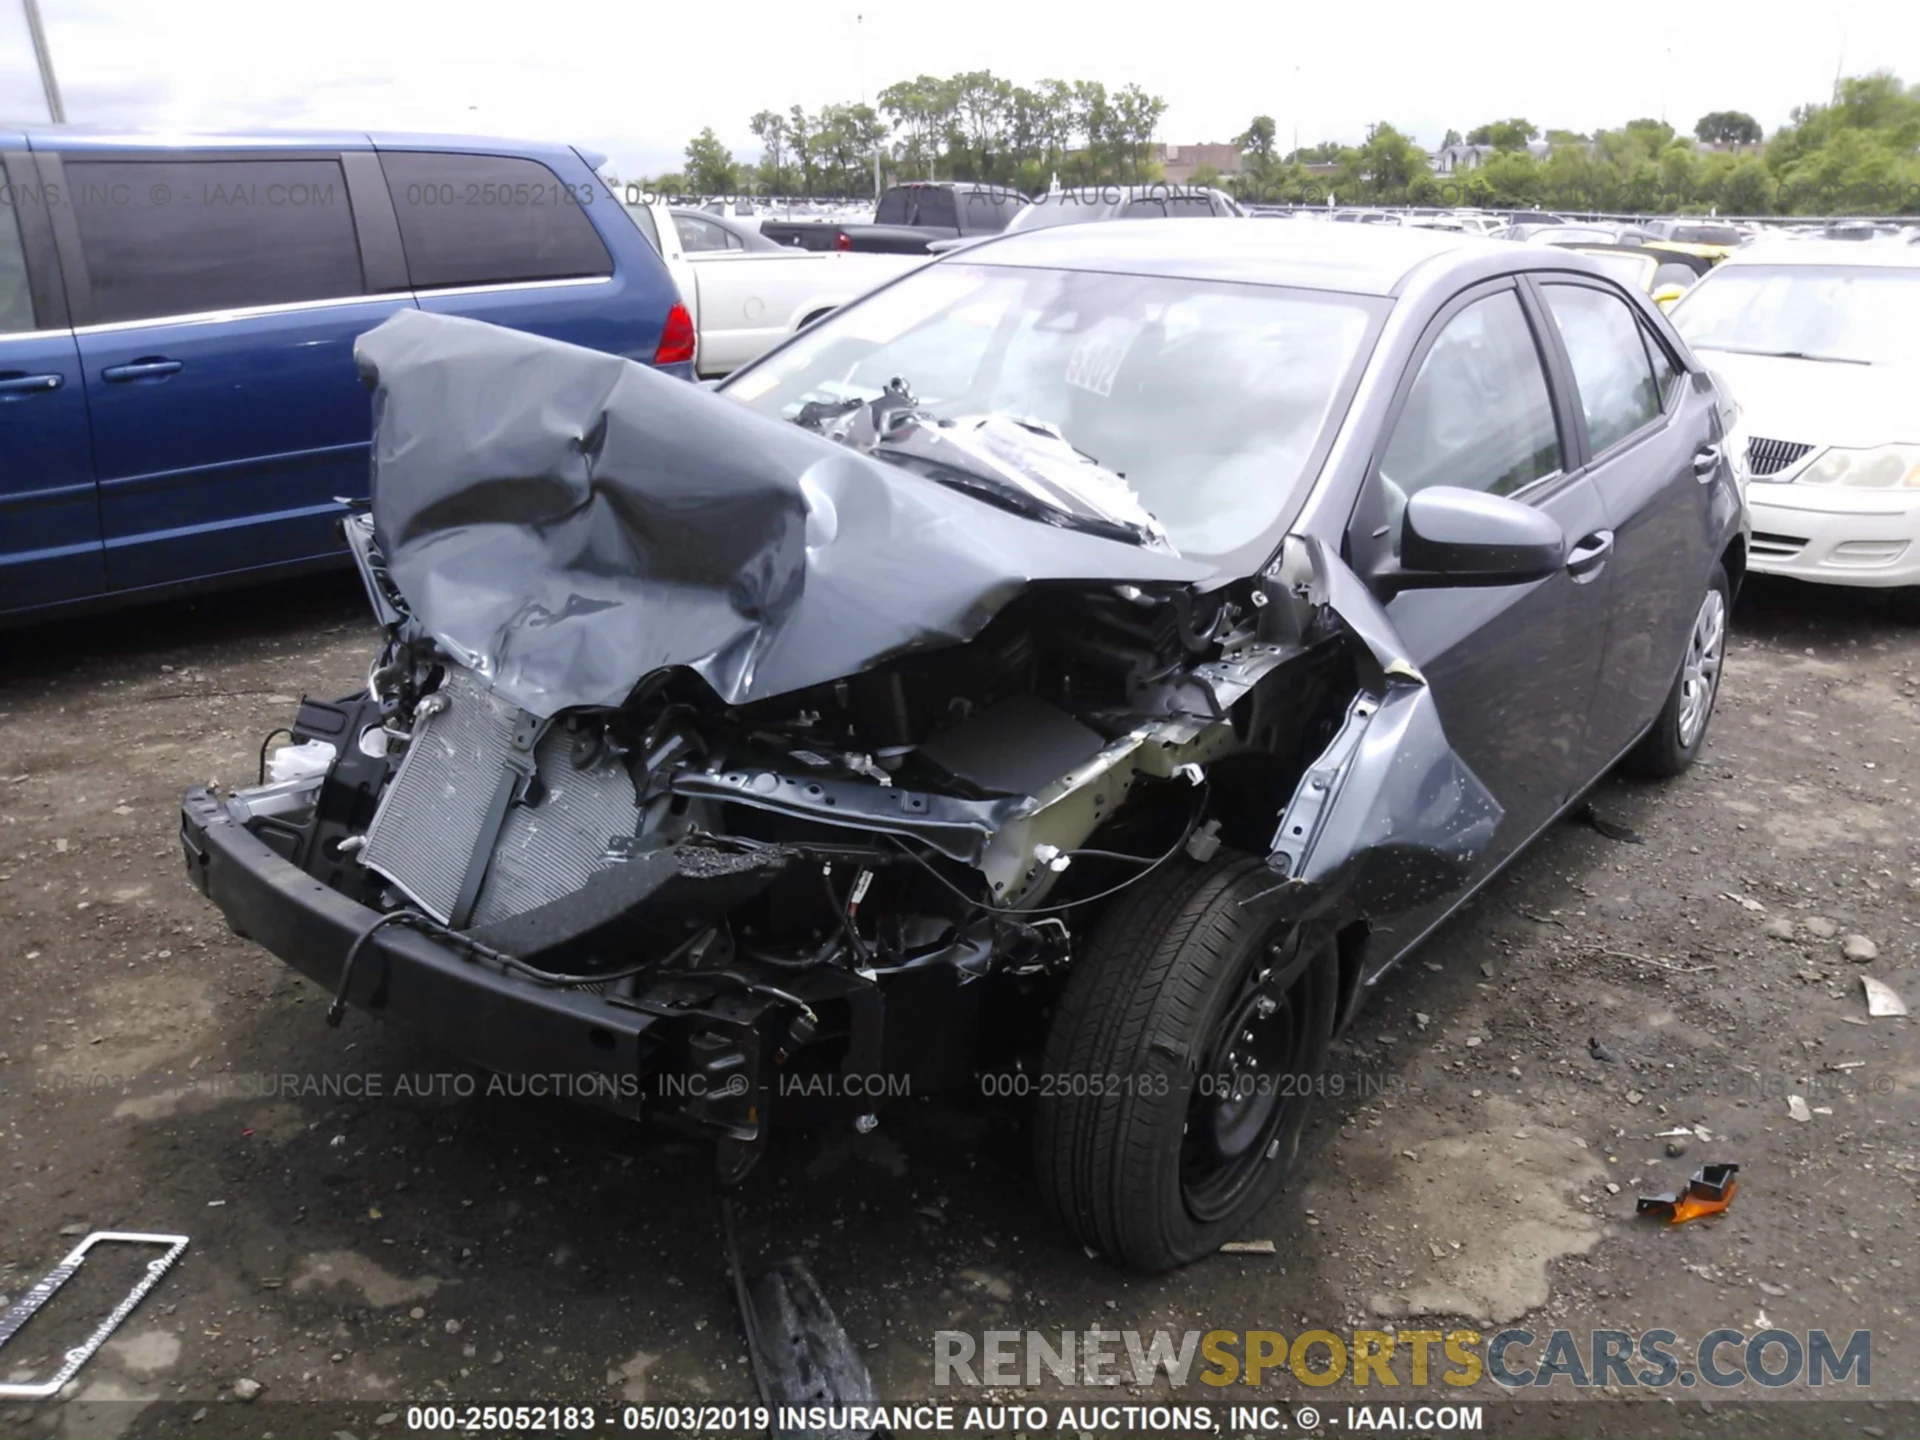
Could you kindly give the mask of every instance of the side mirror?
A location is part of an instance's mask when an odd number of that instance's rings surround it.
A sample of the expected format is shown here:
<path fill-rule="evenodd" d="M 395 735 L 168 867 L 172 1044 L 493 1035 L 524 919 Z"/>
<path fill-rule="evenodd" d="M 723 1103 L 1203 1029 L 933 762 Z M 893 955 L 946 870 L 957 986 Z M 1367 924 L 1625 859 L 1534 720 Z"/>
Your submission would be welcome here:
<path fill-rule="evenodd" d="M 1668 309 L 1686 293 L 1686 287 L 1676 284 L 1667 284 L 1659 287 L 1652 291 L 1650 299 L 1664 311 Z"/>
<path fill-rule="evenodd" d="M 1399 559 L 1374 577 L 1390 592 L 1429 588 L 1498 586 L 1525 583 L 1545 578 L 1565 565 L 1566 540 L 1559 524 L 1544 512 L 1509 498 L 1455 487 L 1435 486 L 1416 492 L 1405 505 Z"/>

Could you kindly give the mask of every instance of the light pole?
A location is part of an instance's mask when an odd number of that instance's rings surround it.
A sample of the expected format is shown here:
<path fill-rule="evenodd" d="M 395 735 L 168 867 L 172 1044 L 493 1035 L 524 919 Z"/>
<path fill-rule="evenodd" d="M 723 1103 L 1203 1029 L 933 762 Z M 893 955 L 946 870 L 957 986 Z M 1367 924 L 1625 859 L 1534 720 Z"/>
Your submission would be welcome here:
<path fill-rule="evenodd" d="M 1299 130 L 1301 67 L 1296 64 L 1293 71 L 1294 78 L 1293 97 L 1293 139 L 1292 152 L 1289 157 L 1289 163 L 1297 163 L 1299 144 Z"/>
<path fill-rule="evenodd" d="M 863 13 L 857 13 L 855 18 L 858 37 L 861 103 L 864 107 L 867 103 L 865 30 Z M 879 140 L 876 135 L 873 153 L 873 192 L 877 204 L 881 189 L 881 160 Z M 877 122 L 877 106 L 874 111 Z"/>
<path fill-rule="evenodd" d="M 50 119 L 57 124 L 64 124 L 66 119 L 36 0 L 23 0 L 27 24 L 39 71 Z"/>

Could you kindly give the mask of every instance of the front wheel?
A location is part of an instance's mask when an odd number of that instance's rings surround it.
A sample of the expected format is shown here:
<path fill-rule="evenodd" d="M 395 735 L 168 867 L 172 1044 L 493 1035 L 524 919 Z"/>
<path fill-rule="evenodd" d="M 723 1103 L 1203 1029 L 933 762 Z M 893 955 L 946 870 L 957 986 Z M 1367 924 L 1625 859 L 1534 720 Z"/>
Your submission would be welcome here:
<path fill-rule="evenodd" d="M 1716 563 L 1689 637 L 1688 648 L 1679 673 L 1656 723 L 1628 758 L 1631 770 L 1656 779 L 1677 776 L 1692 764 L 1702 748 L 1715 703 L 1724 659 L 1731 591 L 1724 569 Z"/>
<path fill-rule="evenodd" d="M 1035 1122 L 1036 1173 L 1049 1208 L 1082 1242 L 1143 1272 L 1165 1271 L 1216 1250 L 1270 1200 L 1292 1168 L 1311 1100 L 1321 1085 L 1335 1020 L 1339 971 L 1330 935 L 1277 921 L 1254 898 L 1275 885 L 1274 872 L 1256 857 L 1222 854 L 1206 864 L 1187 863 L 1143 882 L 1108 910 L 1079 958 L 1051 1025 Z"/>

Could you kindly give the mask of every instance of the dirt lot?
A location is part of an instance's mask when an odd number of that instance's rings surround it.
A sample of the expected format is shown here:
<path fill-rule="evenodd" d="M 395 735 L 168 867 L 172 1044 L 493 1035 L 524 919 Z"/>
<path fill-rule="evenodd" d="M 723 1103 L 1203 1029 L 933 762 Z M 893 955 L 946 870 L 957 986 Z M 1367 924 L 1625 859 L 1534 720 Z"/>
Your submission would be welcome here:
<path fill-rule="evenodd" d="M 1706 760 L 1669 788 L 1605 781 L 1594 803 L 1644 843 L 1564 823 L 1385 985 L 1336 1059 L 1349 1093 L 1319 1112 L 1307 1176 L 1249 1231 L 1277 1254 L 1223 1256 L 1155 1282 L 1121 1275 L 1051 1229 L 1030 1183 L 1020 1111 L 1001 1104 L 910 1101 L 875 1134 L 792 1137 L 756 1173 L 737 1203 L 749 1259 L 808 1256 L 889 1400 L 930 1395 L 934 1330 L 1430 1328 L 1671 1328 L 1687 1347 L 1714 1328 L 1873 1331 L 1872 1386 L 1845 1409 L 1796 1410 L 1788 1431 L 1900 1435 L 1920 1420 L 1920 1329 L 1920 1052 L 1911 1020 L 1867 1020 L 1860 977 L 1880 978 L 1920 1008 L 1920 633 L 1871 598 L 1755 585 L 1743 598 Z M 0 637 L 0 1293 L 16 1297 L 88 1228 L 183 1232 L 193 1246 L 62 1401 L 0 1413 L 0 1432 L 39 1436 L 400 1433 L 412 1402 L 751 1400 L 704 1156 L 642 1143 L 619 1122 L 548 1100 L 393 1093 L 397 1082 L 469 1073 L 364 1015 L 328 1030 L 321 993 L 228 931 L 181 876 L 175 798 L 191 782 L 246 782 L 266 730 L 288 719 L 298 692 L 345 693 L 364 675 L 372 634 L 354 584 L 341 578 Z M 1492 1427 L 1650 1434 L 1661 1403 L 1583 1409 L 1565 1389 L 1512 1396 L 1481 1383 Z M 1725 1216 L 1671 1229 L 1633 1218 L 1635 1192 L 1670 1188 L 1710 1160 L 1739 1161 L 1743 1185 Z M 37 1371 L 91 1322 L 49 1313 L 0 1356 L 0 1380 Z M 380 1076 L 380 1098 L 260 1093 L 258 1076 Z M 1335 1405 L 1411 1397 L 1398 1395 L 1278 1382 L 1246 1397 Z M 1861 964 L 1842 953 L 1857 934 L 1877 953 Z M 265 1388 L 249 1406 L 233 1390 L 245 1378 Z M 1238 1399 L 1188 1385 L 1182 1400 Z"/>

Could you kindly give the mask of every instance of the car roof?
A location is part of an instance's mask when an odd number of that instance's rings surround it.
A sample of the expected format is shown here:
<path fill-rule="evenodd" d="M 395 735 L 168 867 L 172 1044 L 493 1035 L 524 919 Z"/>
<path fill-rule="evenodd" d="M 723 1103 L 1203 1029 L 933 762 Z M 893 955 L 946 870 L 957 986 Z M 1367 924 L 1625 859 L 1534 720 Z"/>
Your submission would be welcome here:
<path fill-rule="evenodd" d="M 1047 228 L 992 236 L 964 251 L 964 263 L 1040 267 L 1223 280 L 1384 296 L 1394 294 L 1412 271 L 1432 261 L 1506 259 L 1510 268 L 1552 268 L 1559 252 L 1543 246 L 1536 252 L 1469 233 L 1400 226 L 1184 226 L 1153 220 L 1126 220 Z"/>
<path fill-rule="evenodd" d="M 577 153 L 564 143 L 484 136 L 377 131 L 295 130 L 176 131 L 84 125 L 31 124 L 23 127 L 30 149 L 71 153 L 87 151 L 261 150 L 294 149 L 348 150 L 374 148 L 393 150 L 428 149 L 465 153 L 540 156 L 563 156 Z"/>
<path fill-rule="evenodd" d="M 1873 240 L 1806 240 L 1762 238 L 1733 251 L 1717 268 L 1744 268 L 1751 265 L 1784 266 L 1878 266 L 1892 268 L 1920 268 L 1920 246 L 1890 237 Z"/>

